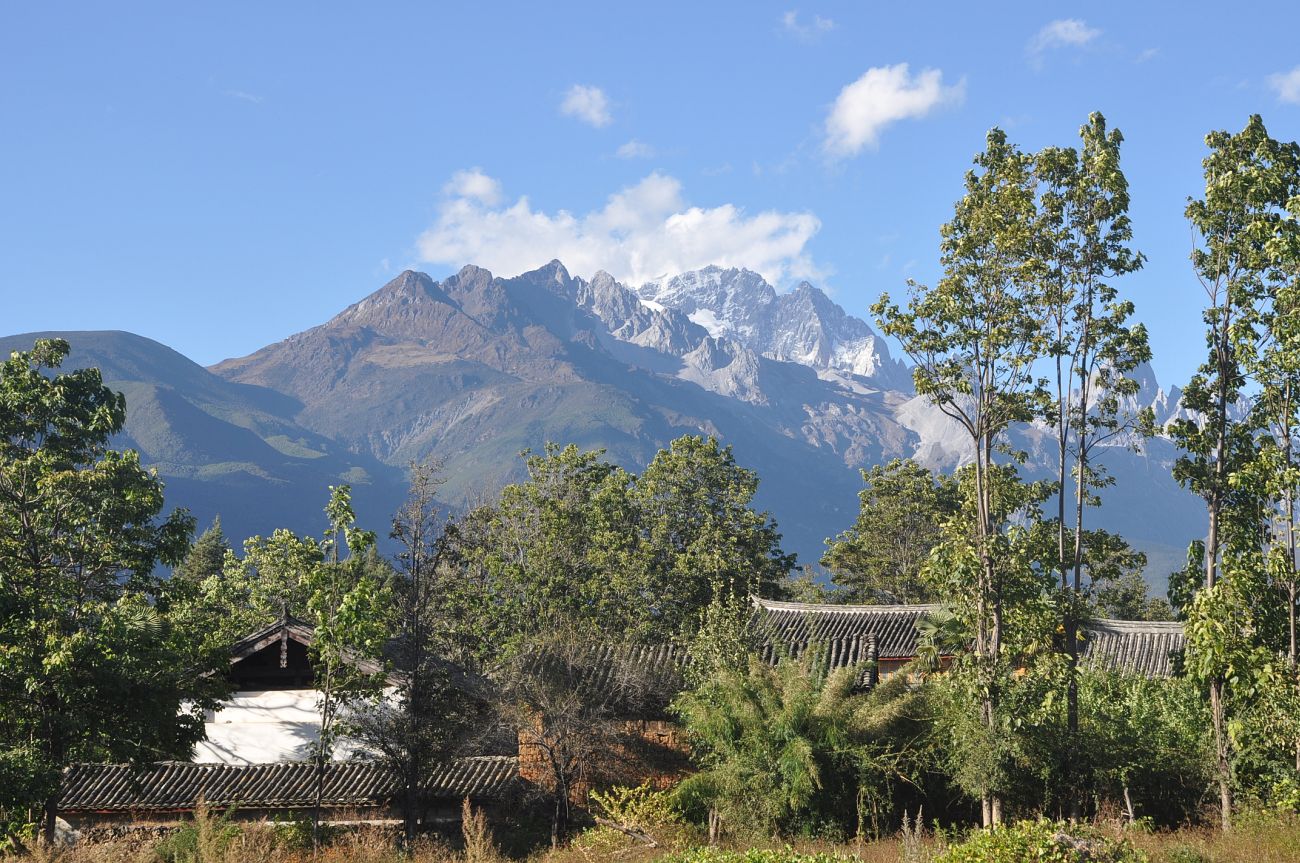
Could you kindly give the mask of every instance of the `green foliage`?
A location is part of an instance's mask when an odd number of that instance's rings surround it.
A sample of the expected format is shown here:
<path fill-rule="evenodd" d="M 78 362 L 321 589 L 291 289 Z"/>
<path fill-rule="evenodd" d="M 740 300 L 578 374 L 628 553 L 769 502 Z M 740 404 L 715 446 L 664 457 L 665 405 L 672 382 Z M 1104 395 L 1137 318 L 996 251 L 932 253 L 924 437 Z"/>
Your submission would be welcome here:
<path fill-rule="evenodd" d="M 276 847 L 290 851 L 310 851 L 313 845 L 313 822 L 311 816 L 301 813 L 290 813 L 286 815 L 274 815 L 271 822 L 274 834 L 274 842 Z M 328 845 L 338 837 L 342 829 L 328 824 L 319 824 L 316 828 L 320 844 Z"/>
<path fill-rule="evenodd" d="M 1000 617 L 999 643 L 1015 662 L 1032 656 L 1046 648 L 1056 627 L 1057 611 L 1051 564 L 1055 556 L 1052 537 L 1042 521 L 1040 505 L 1050 489 L 1043 483 L 1024 483 L 1013 466 L 998 466 L 981 479 L 969 465 L 956 474 L 961 505 L 956 515 L 945 523 L 941 542 L 933 549 L 922 575 L 958 621 L 960 630 L 966 633 L 990 632 L 995 607 Z M 985 517 L 993 529 L 982 545 L 977 537 L 981 493 L 988 497 Z M 986 560 L 996 568 L 996 590 L 991 594 L 979 587 L 987 583 Z"/>
<path fill-rule="evenodd" d="M 241 833 L 240 827 L 232 822 L 233 808 L 219 815 L 214 814 L 201 802 L 195 811 L 193 820 L 186 822 L 181 828 L 158 843 L 153 850 L 159 863 L 224 863 L 231 844 Z"/>
<path fill-rule="evenodd" d="M 941 541 L 943 524 L 955 514 L 959 503 L 955 481 L 909 460 L 897 460 L 861 471 L 865 488 L 859 493 L 860 509 L 855 525 L 827 543 L 828 547 L 820 562 L 831 571 L 834 582 L 845 589 L 844 601 L 870 603 L 906 603 L 929 602 L 935 597 L 920 575 L 932 549 Z"/>
<path fill-rule="evenodd" d="M 109 450 L 109 438 L 122 429 L 125 413 L 124 397 L 105 388 L 96 369 L 57 373 L 70 348 L 61 340 L 38 340 L 29 353 L 14 352 L 0 367 L 0 770 L 9 779 L 0 788 L 0 822 L 28 806 L 45 806 L 47 830 L 52 828 L 59 771 L 74 761 L 184 758 L 202 733 L 202 710 L 219 688 L 201 676 L 211 665 L 193 632 L 179 626 L 169 611 L 171 586 L 153 573 L 156 563 L 176 564 L 186 551 L 193 520 L 180 510 L 159 521 L 164 506 L 161 482 L 141 465 L 137 453 Z M 194 709 L 178 710 L 187 698 Z"/>
<path fill-rule="evenodd" d="M 704 847 L 666 855 L 660 858 L 656 863 L 850 863 L 858 858 L 847 854 L 823 852 L 813 853 L 798 852 L 787 846 L 783 849 L 749 848 L 742 850 L 726 850 L 714 847 Z"/>
<path fill-rule="evenodd" d="M 231 548 L 222 529 L 219 515 L 209 527 L 200 535 L 174 573 L 174 578 L 198 585 L 208 578 L 220 576 L 225 563 L 225 559 Z"/>
<path fill-rule="evenodd" d="M 1072 740 L 1066 739 L 1067 705 L 1061 686 L 1065 668 L 1060 658 L 1049 653 L 1040 662 L 1002 680 L 1000 696 L 1004 707 L 997 726 L 990 731 L 978 716 L 978 678 L 964 671 L 930 677 L 923 688 L 932 725 L 929 748 L 939 768 L 973 799 L 991 791 L 1001 794 L 1011 809 L 1022 814 L 1063 811 L 1072 801 L 1085 801 L 1083 815 L 1103 808 L 1131 812 L 1132 817 L 1171 827 L 1197 817 L 1214 770 L 1207 715 L 1197 685 L 1183 679 L 1158 679 L 1081 667 L 1079 675 L 1079 726 Z"/>
<path fill-rule="evenodd" d="M 739 599 L 753 594 L 771 597 L 795 560 L 781 550 L 778 528 L 769 513 L 754 510 L 751 505 L 759 483 L 757 473 L 736 464 L 730 446 L 721 446 L 716 439 L 687 435 L 673 441 L 668 449 L 660 451 L 634 483 L 633 498 L 643 541 L 644 583 L 638 586 L 638 602 L 646 603 L 649 620 L 641 624 L 642 630 L 672 637 L 692 622 L 721 585 Z"/>
<path fill-rule="evenodd" d="M 1241 738 L 1242 721 L 1232 715 L 1247 716 L 1270 666 L 1270 650 L 1260 634 L 1266 631 L 1266 611 L 1260 607 L 1265 569 L 1260 539 L 1266 528 L 1271 483 L 1251 467 L 1259 458 L 1260 413 L 1240 410 L 1250 371 L 1257 366 L 1269 321 L 1268 310 L 1280 287 L 1288 281 L 1300 232 L 1286 209 L 1300 188 L 1300 147 L 1272 140 L 1259 116 L 1252 116 L 1241 133 L 1214 132 L 1205 139 L 1211 151 L 1203 162 L 1206 184 L 1205 197 L 1188 203 L 1187 216 L 1199 238 L 1192 262 L 1210 300 L 1205 313 L 1207 357 L 1183 392 L 1183 404 L 1197 416 L 1172 422 L 1168 433 L 1184 452 L 1174 466 L 1174 478 L 1205 500 L 1210 527 L 1204 550 L 1204 587 L 1191 599 L 1180 583 L 1178 601 L 1188 622 L 1187 669 L 1209 692 L 1216 747 L 1223 824 L 1230 822 L 1233 763 Z"/>
<path fill-rule="evenodd" d="M 751 623 L 755 611 L 748 601 L 720 591 L 702 612 L 696 632 L 687 645 L 688 661 L 684 670 L 688 683 L 693 686 L 705 685 L 722 672 L 742 672 L 748 668 L 750 660 L 760 646 Z"/>
<path fill-rule="evenodd" d="M 529 479 L 504 488 L 497 503 L 479 508 L 450 527 L 452 552 L 464 568 L 464 576 L 448 602 L 486 651 L 506 655 L 519 640 L 548 629 L 582 625 L 618 639 L 667 640 L 688 631 L 719 589 L 742 599 L 751 593 L 774 594 L 794 560 L 779 549 L 779 534 L 769 514 L 751 508 L 758 481 L 756 474 L 737 465 L 730 450 L 711 439 L 686 435 L 661 452 L 638 477 L 603 460 L 602 453 L 548 444 L 543 454 L 526 455 Z"/>
<path fill-rule="evenodd" d="M 948 848 L 935 858 L 935 863 L 1147 863 L 1148 857 L 1125 839 L 1114 839 L 1078 825 L 1039 820 L 1028 821 L 976 831 L 965 841 Z"/>
<path fill-rule="evenodd" d="M 682 809 L 698 818 L 706 809 L 717 812 L 726 828 L 741 836 L 786 836 L 828 829 L 843 836 L 866 829 L 878 831 L 891 815 L 891 788 L 911 780 L 913 748 L 920 734 L 916 695 L 904 687 L 883 687 L 864 694 L 854 684 L 859 669 L 847 668 L 828 673 L 819 650 L 813 647 L 800 660 L 784 659 L 774 668 L 754 658 L 742 669 L 723 667 L 710 679 L 679 696 L 674 706 L 691 740 L 692 755 L 701 770 L 679 784 L 676 793 Z"/>
<path fill-rule="evenodd" d="M 676 808 L 672 792 L 653 788 L 647 780 L 638 786 L 617 786 L 604 792 L 593 790 L 589 796 L 595 812 L 620 826 L 649 833 L 657 828 L 680 823 L 681 815 Z"/>
<path fill-rule="evenodd" d="M 1164 599 L 1150 597 L 1144 576 L 1147 560 L 1145 553 L 1134 550 L 1122 536 L 1098 529 L 1084 531 L 1081 548 L 1080 566 L 1087 579 L 1082 585 L 1095 616 L 1124 620 L 1168 620 L 1172 618 L 1172 610 Z M 1073 531 L 1068 531 L 1066 535 L 1072 539 Z"/>

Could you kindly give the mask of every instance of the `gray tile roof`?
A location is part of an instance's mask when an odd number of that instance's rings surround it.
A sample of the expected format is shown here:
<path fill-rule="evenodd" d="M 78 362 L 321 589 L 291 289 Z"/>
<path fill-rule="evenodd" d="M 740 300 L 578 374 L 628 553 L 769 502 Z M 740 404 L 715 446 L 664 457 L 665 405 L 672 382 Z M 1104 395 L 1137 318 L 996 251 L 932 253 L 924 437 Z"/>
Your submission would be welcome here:
<path fill-rule="evenodd" d="M 868 638 L 875 637 L 878 659 L 909 659 L 915 656 L 920 636 L 915 626 L 922 617 L 939 609 L 938 604 L 896 605 L 855 605 L 815 604 L 755 599 L 756 613 L 753 624 L 764 637 L 763 657 L 771 660 L 781 655 L 799 656 L 812 642 L 825 645 L 832 668 L 856 664 L 869 658 Z M 1185 638 L 1181 623 L 1095 619 L 1083 626 L 1083 661 L 1095 667 L 1124 670 L 1152 677 L 1170 677 L 1173 672 L 1172 655 L 1184 648 Z"/>
<path fill-rule="evenodd" d="M 1174 671 L 1172 655 L 1186 647 L 1186 639 L 1182 624 L 1176 622 L 1126 621 L 1098 619 L 1087 622 L 1083 629 L 1084 642 L 1082 656 L 1083 662 L 1094 667 L 1128 671 L 1151 677 L 1171 677 Z"/>
<path fill-rule="evenodd" d="M 782 645 L 792 655 L 800 655 L 809 643 L 824 643 L 833 659 L 832 668 L 865 660 L 868 640 L 874 636 L 878 659 L 910 658 L 916 656 L 919 634 L 915 624 L 925 615 L 939 609 L 938 604 L 894 605 L 856 605 L 814 604 L 754 599 L 758 612 L 753 623 L 768 644 Z"/>
<path fill-rule="evenodd" d="M 64 811 L 127 812 L 191 810 L 200 798 L 216 808 L 233 806 L 257 809 L 300 809 L 314 805 L 315 766 L 305 762 L 256 765 L 237 765 L 161 762 L 136 768 L 131 765 L 75 765 L 64 771 L 61 807 Z M 504 797 L 517 782 L 518 759 L 511 756 L 480 756 L 456 760 L 432 776 L 425 791 L 431 798 L 492 800 Z M 326 765 L 323 804 L 332 807 L 381 805 L 395 794 L 399 786 L 393 775 L 381 765 L 361 762 L 336 762 Z"/>

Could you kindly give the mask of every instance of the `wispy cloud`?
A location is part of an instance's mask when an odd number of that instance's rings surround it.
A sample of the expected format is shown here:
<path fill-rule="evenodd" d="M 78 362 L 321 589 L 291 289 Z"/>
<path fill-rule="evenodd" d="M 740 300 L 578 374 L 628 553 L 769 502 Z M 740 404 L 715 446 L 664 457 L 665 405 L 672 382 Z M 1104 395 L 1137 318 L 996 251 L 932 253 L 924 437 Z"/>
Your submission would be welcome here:
<path fill-rule="evenodd" d="M 857 155 L 865 148 L 877 146 L 881 132 L 888 126 L 898 121 L 923 117 L 940 106 L 962 103 L 965 95 L 965 80 L 945 86 L 941 69 L 926 69 L 914 76 L 910 75 L 907 63 L 871 68 L 862 76 L 842 89 L 826 118 L 824 149 L 833 159 Z"/>
<path fill-rule="evenodd" d="M 1029 41 L 1026 48 L 1026 53 L 1031 64 L 1037 68 L 1041 67 L 1045 53 L 1051 50 L 1067 47 L 1082 47 L 1091 42 L 1101 34 L 1101 30 L 1089 27 L 1082 19 L 1069 18 L 1051 21 L 1041 29 Z"/>
<path fill-rule="evenodd" d="M 1149 61 L 1158 56 L 1160 52 L 1160 48 L 1151 47 L 1140 52 L 1135 59 L 1134 63 L 1144 63 Z"/>
<path fill-rule="evenodd" d="M 261 104 L 265 101 L 262 96 L 244 91 L 240 90 L 227 89 L 222 91 L 222 95 L 232 98 L 256 104 Z"/>
<path fill-rule="evenodd" d="M 510 204 L 490 204 L 473 191 L 489 187 L 480 180 L 464 183 L 463 177 L 484 177 L 480 171 L 461 172 L 447 184 L 436 222 L 416 240 L 421 261 L 458 266 L 472 262 L 504 275 L 518 274 L 558 257 L 574 273 L 588 276 L 602 269 L 632 284 L 713 264 L 750 268 L 777 284 L 795 278 L 817 279 L 824 276 L 807 251 L 807 244 L 820 228 L 820 221 L 810 212 L 765 211 L 752 214 L 729 202 L 713 207 L 689 206 L 679 180 L 657 172 L 609 196 L 604 206 L 581 215 L 564 210 L 549 212 L 534 209 L 526 196 Z M 500 190 L 493 179 L 490 188 Z"/>
<path fill-rule="evenodd" d="M 781 18 L 781 26 L 786 33 L 802 41 L 810 42 L 836 28 L 835 21 L 815 14 L 809 22 L 801 21 L 798 10 L 791 10 L 784 13 Z"/>
<path fill-rule="evenodd" d="M 1280 102 L 1300 105 L 1300 65 L 1286 72 L 1269 75 L 1268 82 L 1270 88 L 1274 90 Z"/>
<path fill-rule="evenodd" d="M 625 159 L 641 159 L 654 158 L 658 152 L 650 145 L 635 139 L 631 139 L 619 147 L 615 154 L 620 158 Z"/>
<path fill-rule="evenodd" d="M 560 105 L 560 111 L 563 115 L 573 117 L 596 128 L 600 128 L 608 125 L 613 121 L 609 100 L 604 91 L 596 86 L 575 84 L 566 93 Z"/>

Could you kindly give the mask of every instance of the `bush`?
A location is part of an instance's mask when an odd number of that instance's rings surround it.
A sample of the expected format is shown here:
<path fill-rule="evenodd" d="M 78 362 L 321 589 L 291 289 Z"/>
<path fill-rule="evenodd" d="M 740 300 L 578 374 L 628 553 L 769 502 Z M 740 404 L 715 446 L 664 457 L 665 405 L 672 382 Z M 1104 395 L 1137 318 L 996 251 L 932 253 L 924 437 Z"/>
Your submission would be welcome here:
<path fill-rule="evenodd" d="M 623 827 L 648 833 L 662 826 L 680 824 L 681 816 L 674 805 L 671 792 L 654 790 L 647 781 L 636 787 L 619 786 L 603 792 L 593 790 L 590 795 L 593 810 L 602 817 Z"/>
<path fill-rule="evenodd" d="M 220 863 L 225 859 L 227 850 L 235 838 L 240 835 L 240 827 L 230 822 L 234 812 L 233 808 L 218 816 L 213 814 L 204 803 L 200 802 L 195 811 L 193 821 L 186 824 L 177 831 L 161 841 L 154 849 L 157 856 L 164 863 Z"/>
<path fill-rule="evenodd" d="M 936 858 L 936 863 L 1147 863 L 1148 857 L 1124 840 L 1114 840 L 1077 826 L 1040 820 L 1022 822 L 975 832 L 965 841 L 948 848 Z"/>
<path fill-rule="evenodd" d="M 701 848 L 662 857 L 657 863 L 851 863 L 856 863 L 857 857 L 826 853 L 800 853 L 787 846 L 782 849 L 768 849 L 752 848 L 742 851 L 723 850 L 711 847 Z"/>

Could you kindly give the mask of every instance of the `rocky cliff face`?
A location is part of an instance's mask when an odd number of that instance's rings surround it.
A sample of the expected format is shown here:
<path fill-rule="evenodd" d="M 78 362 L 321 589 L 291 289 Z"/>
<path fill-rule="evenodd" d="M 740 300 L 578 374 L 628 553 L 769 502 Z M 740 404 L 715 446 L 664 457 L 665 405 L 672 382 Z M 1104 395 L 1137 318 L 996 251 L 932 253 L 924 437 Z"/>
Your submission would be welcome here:
<path fill-rule="evenodd" d="M 891 357 L 887 345 L 865 321 L 849 315 L 821 291 L 805 281 L 788 293 L 780 293 L 751 271 L 710 267 L 657 282 L 648 283 L 638 288 L 638 296 L 656 306 L 678 310 L 716 336 L 729 338 L 768 358 L 801 364 L 818 370 L 844 373 L 875 389 L 910 392 L 911 376 L 905 365 Z"/>

